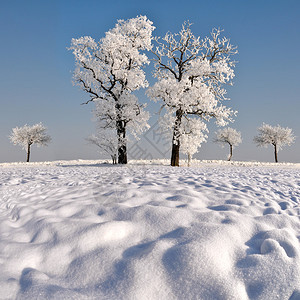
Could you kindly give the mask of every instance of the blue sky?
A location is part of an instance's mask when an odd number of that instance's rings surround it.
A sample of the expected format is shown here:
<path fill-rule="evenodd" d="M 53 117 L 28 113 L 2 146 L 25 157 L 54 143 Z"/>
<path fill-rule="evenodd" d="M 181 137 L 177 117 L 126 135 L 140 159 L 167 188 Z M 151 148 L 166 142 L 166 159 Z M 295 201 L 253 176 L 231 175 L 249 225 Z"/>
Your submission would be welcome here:
<path fill-rule="evenodd" d="M 166 31 L 177 32 L 185 20 L 190 20 L 193 24 L 192 28 L 195 35 L 206 36 L 214 26 L 224 29 L 224 35 L 230 38 L 232 43 L 238 46 L 239 54 L 235 57 L 239 62 L 235 70 L 234 87 L 228 87 L 228 94 L 231 99 L 227 104 L 239 111 L 236 121 L 231 126 L 241 131 L 244 143 L 234 150 L 233 160 L 246 160 L 273 161 L 273 148 L 258 148 L 251 142 L 258 128 L 263 122 L 292 128 L 298 137 L 292 146 L 284 148 L 279 154 L 279 161 L 300 162 L 300 100 L 300 86 L 299 81 L 300 59 L 298 54 L 300 46 L 300 4 L 299 0 L 243 1 L 173 1 L 62 1 L 20 1 L 1 1 L 0 20 L 1 56 L 0 91 L 1 108 L 0 113 L 0 162 L 21 161 L 25 159 L 25 151 L 18 147 L 10 144 L 8 137 L 13 127 L 42 122 L 47 126 L 53 141 L 47 148 L 32 148 L 32 161 L 38 161 L 64 159 L 94 159 L 100 157 L 96 149 L 86 143 L 84 139 L 95 131 L 95 124 L 91 121 L 93 105 L 79 105 L 89 98 L 77 87 L 72 85 L 72 72 L 74 68 L 74 59 L 71 52 L 67 51 L 71 38 L 89 35 L 98 40 L 116 23 L 117 19 L 126 19 L 140 15 L 147 15 L 156 28 L 154 34 L 162 36 Z M 208 142 L 202 146 L 196 157 L 202 159 L 226 159 L 228 149 L 220 147 L 212 142 L 216 128 L 212 122 L 209 125 L 210 133 Z M 141 90 L 139 97 L 141 102 L 148 102 L 149 111 L 153 114 L 150 124 L 154 124 L 157 117 L 155 113 L 159 110 L 159 104 L 151 103 Z M 148 77 L 150 84 L 154 82 L 149 72 Z"/>

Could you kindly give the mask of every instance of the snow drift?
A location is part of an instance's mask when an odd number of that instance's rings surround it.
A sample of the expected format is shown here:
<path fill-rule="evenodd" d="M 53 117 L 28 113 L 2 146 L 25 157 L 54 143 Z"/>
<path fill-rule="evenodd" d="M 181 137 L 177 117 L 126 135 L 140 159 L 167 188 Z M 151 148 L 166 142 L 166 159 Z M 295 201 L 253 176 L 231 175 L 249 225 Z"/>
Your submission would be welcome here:
<path fill-rule="evenodd" d="M 142 165 L 114 166 L 82 161 L 77 163 L 57 163 L 21 165 L 2 164 L 0 168 L 0 299 L 7 299 L 292 299 L 300 299 L 300 249 L 299 245 L 300 227 L 299 217 L 300 183 L 300 169 L 294 165 L 265 166 L 261 167 L 208 164 L 203 164 L 192 168 Z"/>

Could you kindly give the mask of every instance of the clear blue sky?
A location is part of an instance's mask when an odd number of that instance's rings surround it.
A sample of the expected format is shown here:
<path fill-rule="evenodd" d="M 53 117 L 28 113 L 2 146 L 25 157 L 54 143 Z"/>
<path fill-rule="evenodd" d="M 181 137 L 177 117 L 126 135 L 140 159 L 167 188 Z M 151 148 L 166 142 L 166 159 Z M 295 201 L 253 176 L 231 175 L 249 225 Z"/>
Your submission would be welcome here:
<path fill-rule="evenodd" d="M 224 35 L 231 38 L 232 43 L 238 46 L 239 53 L 236 58 L 239 62 L 235 70 L 236 75 L 233 87 L 228 87 L 228 94 L 232 100 L 227 104 L 240 112 L 232 126 L 242 132 L 243 142 L 234 152 L 234 160 L 250 160 L 273 161 L 273 148 L 258 148 L 251 142 L 258 128 L 263 122 L 292 128 L 298 137 L 295 144 L 282 150 L 279 154 L 280 161 L 300 162 L 300 84 L 299 80 L 300 60 L 299 56 L 300 42 L 300 1 L 296 0 L 214 1 L 155 1 L 126 1 L 122 0 L 108 1 L 73 1 L 55 0 L 51 1 L 11 0 L 1 2 L 0 16 L 1 60 L 0 83 L 0 99 L 1 103 L 0 118 L 0 162 L 21 161 L 25 159 L 25 151 L 9 142 L 8 137 L 13 127 L 42 122 L 47 126 L 53 141 L 47 148 L 32 148 L 32 161 L 67 159 L 94 159 L 99 157 L 96 149 L 86 144 L 84 138 L 95 132 L 95 124 L 91 121 L 93 105 L 80 105 L 88 96 L 72 85 L 72 72 L 74 68 L 74 59 L 71 52 L 66 49 L 70 44 L 71 38 L 89 35 L 98 40 L 116 23 L 117 19 L 126 19 L 140 15 L 146 15 L 156 26 L 155 35 L 163 35 L 166 31 L 177 32 L 185 20 L 190 20 L 193 24 L 192 28 L 195 35 L 206 36 L 214 26 L 224 29 Z M 197 157 L 201 159 L 225 159 L 228 151 L 211 142 L 216 128 L 211 122 L 209 141 L 203 144 Z M 149 110 L 153 114 L 159 110 L 159 104 L 149 103 Z M 144 93 L 139 92 L 140 102 L 149 102 Z M 152 125 L 158 117 L 154 115 L 151 121 Z M 150 83 L 154 82 L 148 73 Z"/>

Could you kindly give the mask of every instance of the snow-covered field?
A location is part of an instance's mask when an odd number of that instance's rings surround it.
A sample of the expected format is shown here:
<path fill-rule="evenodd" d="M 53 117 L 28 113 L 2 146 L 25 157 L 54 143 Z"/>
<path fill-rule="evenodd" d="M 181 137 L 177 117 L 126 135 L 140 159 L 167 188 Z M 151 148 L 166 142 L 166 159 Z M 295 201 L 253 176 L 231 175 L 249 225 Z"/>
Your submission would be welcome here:
<path fill-rule="evenodd" d="M 158 161 L 149 166 L 144 162 L 134 163 L 127 166 L 113 166 L 90 161 L 18 164 L 0 164 L 0 299 L 7 299 L 164 299 L 231 299 L 300 299 L 300 206 L 300 164 L 276 164 L 209 162 L 195 162 L 193 167 L 174 168 L 160 165 Z"/>

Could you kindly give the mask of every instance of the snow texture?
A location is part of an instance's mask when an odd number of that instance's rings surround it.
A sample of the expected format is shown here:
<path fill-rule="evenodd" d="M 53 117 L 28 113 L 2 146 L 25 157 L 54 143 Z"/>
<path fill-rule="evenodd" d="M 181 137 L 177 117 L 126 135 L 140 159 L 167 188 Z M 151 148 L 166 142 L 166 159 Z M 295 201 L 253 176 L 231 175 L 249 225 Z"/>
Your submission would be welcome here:
<path fill-rule="evenodd" d="M 152 166 L 143 161 L 126 166 L 114 166 L 94 161 L 68 161 L 46 163 L 0 164 L 0 299 L 214 299 L 300 299 L 300 249 L 299 245 L 300 227 L 299 215 L 300 185 L 300 164 L 269 164 L 207 161 L 203 162 L 193 161 L 194 167 L 172 168 L 154 160 Z"/>

